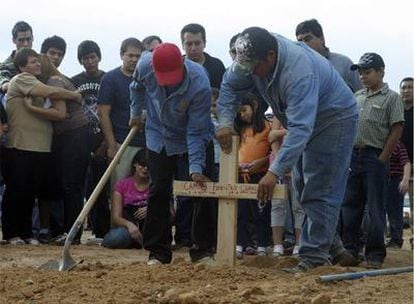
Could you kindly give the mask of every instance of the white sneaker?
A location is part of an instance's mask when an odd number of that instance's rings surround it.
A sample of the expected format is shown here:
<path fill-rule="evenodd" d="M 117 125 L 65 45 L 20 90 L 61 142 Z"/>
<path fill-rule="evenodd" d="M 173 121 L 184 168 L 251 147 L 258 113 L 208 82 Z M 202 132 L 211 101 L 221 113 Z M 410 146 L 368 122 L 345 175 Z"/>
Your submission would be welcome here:
<path fill-rule="evenodd" d="M 294 256 L 298 256 L 299 254 L 299 246 L 294 246 L 294 248 L 292 254 Z"/>
<path fill-rule="evenodd" d="M 243 259 L 243 247 L 239 245 L 237 245 L 236 248 L 236 258 L 239 259 Z"/>
<path fill-rule="evenodd" d="M 27 238 L 29 239 L 25 239 L 24 242 L 29 245 L 38 246 L 40 245 L 40 243 L 37 239 L 33 238 Z"/>
<path fill-rule="evenodd" d="M 162 265 L 162 262 L 154 258 L 151 258 L 153 259 L 149 259 L 147 262 L 147 265 L 150 266 L 155 266 Z"/>
<path fill-rule="evenodd" d="M 284 249 L 283 245 L 275 245 L 273 249 L 272 256 L 276 257 L 279 256 L 283 256 L 284 254 Z"/>
<path fill-rule="evenodd" d="M 15 237 L 8 240 L 8 242 L 9 244 L 14 245 L 23 245 L 25 244 L 25 240 L 24 242 L 20 237 Z"/>
<path fill-rule="evenodd" d="M 257 251 L 257 255 L 260 256 L 267 256 L 267 254 L 266 247 L 258 247 Z"/>

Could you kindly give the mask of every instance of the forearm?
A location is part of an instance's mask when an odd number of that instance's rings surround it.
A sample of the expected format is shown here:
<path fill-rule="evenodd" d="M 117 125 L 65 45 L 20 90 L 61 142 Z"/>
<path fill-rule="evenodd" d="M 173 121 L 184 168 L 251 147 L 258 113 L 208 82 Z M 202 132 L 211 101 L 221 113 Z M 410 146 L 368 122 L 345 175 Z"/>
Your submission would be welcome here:
<path fill-rule="evenodd" d="M 391 131 L 387 139 L 383 149 L 379 157 L 379 159 L 383 161 L 383 162 L 387 162 L 389 159 L 402 134 L 403 129 L 403 125 L 401 124 L 397 124 L 393 126 Z"/>
<path fill-rule="evenodd" d="M 79 98 L 79 94 L 81 94 L 77 91 L 72 91 L 57 87 L 54 88 L 54 89 L 50 91 L 50 93 L 47 97 L 51 98 L 52 99 L 57 99 L 70 100 L 77 101 Z"/>
<path fill-rule="evenodd" d="M 53 121 L 57 121 L 65 119 L 65 115 L 59 111 L 53 108 L 49 108 L 47 109 L 34 106 L 29 107 L 27 108 L 32 112 L 37 114 L 48 120 Z"/>
<path fill-rule="evenodd" d="M 113 132 L 112 124 L 110 120 L 109 116 L 105 115 L 99 115 L 101 126 L 104 136 L 105 141 L 107 145 L 108 146 L 112 146 L 116 144 L 116 141 Z"/>
<path fill-rule="evenodd" d="M 403 176 L 402 180 L 405 181 L 409 181 L 411 174 L 411 163 L 409 162 L 405 164 L 403 168 Z"/>

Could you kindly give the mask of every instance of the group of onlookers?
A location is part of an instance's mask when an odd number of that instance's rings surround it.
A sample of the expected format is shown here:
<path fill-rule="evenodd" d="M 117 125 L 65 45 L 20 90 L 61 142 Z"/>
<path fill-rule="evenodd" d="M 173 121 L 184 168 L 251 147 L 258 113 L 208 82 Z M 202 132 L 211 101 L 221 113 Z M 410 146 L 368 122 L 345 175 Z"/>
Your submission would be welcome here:
<path fill-rule="evenodd" d="M 12 244 L 63 244 L 80 211 L 133 126 L 140 130 L 128 146 L 112 174 L 111 181 L 99 195 L 87 220 L 96 238 L 89 240 L 110 248 L 144 248 L 150 251 L 149 264 L 170 263 L 173 249 L 189 246 L 191 259 L 195 262 L 211 258 L 216 249 L 217 201 L 209 198 L 172 197 L 172 179 L 192 180 L 200 184 L 209 181 L 217 181 L 220 149 L 228 154 L 230 136 L 236 134 L 240 137 L 239 162 L 239 182 L 259 184 L 258 200 L 240 200 L 238 206 L 237 244 L 236 253 L 240 259 L 246 254 L 268 255 L 268 246 L 273 246 L 272 255 L 280 256 L 290 252 L 299 256 L 301 262 L 289 272 L 303 271 L 328 263 L 356 266 L 364 256 L 368 267 L 380 268 L 386 255 L 386 247 L 401 248 L 403 241 L 403 202 L 405 193 L 409 192 L 412 211 L 413 77 L 404 78 L 400 84 L 400 94 L 392 91 L 384 81 L 385 62 L 377 53 L 364 53 L 356 65 L 348 57 L 328 50 L 320 23 L 313 19 L 300 23 L 296 29 L 297 43 L 259 28 L 249 28 L 231 38 L 229 52 L 234 62 L 227 70 L 221 61 L 205 52 L 206 30 L 199 24 L 185 25 L 180 33 L 184 57 L 177 46 L 164 42 L 157 36 L 149 36 L 142 41 L 135 38 L 125 38 L 120 47 L 121 65 L 106 73 L 98 68 L 102 57 L 98 44 L 90 39 L 78 45 L 78 60 L 85 70 L 70 78 L 58 70 L 66 51 L 66 42 L 59 36 L 48 37 L 42 44 L 40 55 L 32 49 L 33 29 L 22 20 L 13 27 L 12 36 L 16 49 L 0 66 L 0 82 L 2 99 L 0 131 L 4 139 L 1 154 L 1 166 L 5 187 L 1 209 L 3 239 Z M 288 200 L 272 200 L 270 191 L 276 182 L 286 184 L 290 194 Z M 386 217 L 389 223 L 390 240 L 385 243 Z M 274 115 L 270 119 L 264 114 L 269 105 Z M 72 242 L 79 245 L 82 230 Z M 174 238 L 170 227 L 175 224 Z M 34 208 L 39 216 L 33 217 Z"/>

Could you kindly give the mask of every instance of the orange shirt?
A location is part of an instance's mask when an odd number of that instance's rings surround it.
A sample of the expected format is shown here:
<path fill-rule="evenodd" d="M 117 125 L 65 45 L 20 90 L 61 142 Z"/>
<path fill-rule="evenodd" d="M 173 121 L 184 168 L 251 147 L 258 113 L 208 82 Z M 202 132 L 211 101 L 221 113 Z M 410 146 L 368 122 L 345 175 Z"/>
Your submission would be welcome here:
<path fill-rule="evenodd" d="M 271 148 L 268 139 L 268 135 L 271 129 L 270 123 L 267 121 L 265 121 L 265 128 L 259 133 L 253 134 L 253 130 L 251 126 L 244 129 L 241 135 L 240 145 L 239 150 L 239 163 L 250 163 L 255 160 L 268 156 Z M 268 169 L 266 167 L 264 171 Z"/>

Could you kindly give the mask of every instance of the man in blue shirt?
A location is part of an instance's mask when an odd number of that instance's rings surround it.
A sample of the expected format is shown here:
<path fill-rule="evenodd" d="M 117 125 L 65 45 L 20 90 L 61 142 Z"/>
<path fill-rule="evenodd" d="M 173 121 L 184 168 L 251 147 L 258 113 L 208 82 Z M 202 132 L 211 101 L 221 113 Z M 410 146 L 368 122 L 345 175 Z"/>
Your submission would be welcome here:
<path fill-rule="evenodd" d="M 172 191 L 172 183 L 176 170 L 179 156 L 188 153 L 189 165 L 189 175 L 193 181 L 203 184 L 211 179 L 214 173 L 214 153 L 212 141 L 212 125 L 210 117 L 211 92 L 209 80 L 202 66 L 187 59 L 183 59 L 177 46 L 170 43 L 163 43 L 155 48 L 153 52 L 146 53 L 141 59 L 135 71 L 134 80 L 130 86 L 131 94 L 131 126 L 136 125 L 142 128 L 141 117 L 145 103 L 146 115 L 145 128 L 148 153 L 148 167 L 151 179 L 146 222 L 143 235 L 143 247 L 150 252 L 148 264 L 153 265 L 170 263 L 172 259 L 171 242 L 170 204 Z M 204 259 L 208 260 L 212 256 L 214 245 L 214 201 L 202 202 L 199 198 L 194 205 L 193 236 L 195 245 L 190 251 L 191 261 L 196 262 Z"/>
<path fill-rule="evenodd" d="M 300 202 L 307 215 L 302 232 L 299 254 L 300 261 L 297 266 L 286 271 L 299 272 L 330 263 L 330 257 L 337 258 L 346 252 L 335 232 L 339 213 L 345 190 L 353 141 L 355 136 L 357 120 L 356 102 L 350 89 L 329 62 L 302 43 L 291 41 L 277 34 L 271 34 L 265 29 L 253 27 L 243 31 L 236 42 L 236 60 L 225 73 L 217 105 L 218 109 L 220 129 L 215 133 L 225 153 L 231 152 L 231 137 L 234 133 L 233 122 L 236 111 L 239 106 L 239 94 L 256 88 L 288 131 L 279 153 L 266 174 L 259 183 L 258 196 L 259 201 L 270 201 L 278 177 L 283 177 L 288 171 L 293 170 L 293 178 Z"/>

